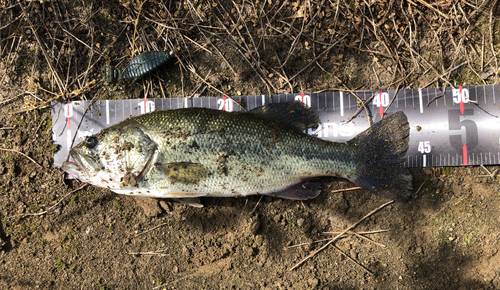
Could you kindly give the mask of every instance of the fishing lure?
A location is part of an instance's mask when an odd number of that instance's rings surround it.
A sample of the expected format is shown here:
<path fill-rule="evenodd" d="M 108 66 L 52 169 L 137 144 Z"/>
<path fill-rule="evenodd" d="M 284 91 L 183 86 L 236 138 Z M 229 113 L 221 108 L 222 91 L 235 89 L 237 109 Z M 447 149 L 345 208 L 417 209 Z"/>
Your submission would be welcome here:
<path fill-rule="evenodd" d="M 110 64 L 106 64 L 104 68 L 104 78 L 106 82 L 111 83 L 122 79 L 133 80 L 132 82 L 134 82 L 139 78 L 151 72 L 159 67 L 169 60 L 174 54 L 173 50 L 169 52 L 155 51 L 151 51 L 140 54 L 132 59 L 128 65 L 121 71 Z"/>

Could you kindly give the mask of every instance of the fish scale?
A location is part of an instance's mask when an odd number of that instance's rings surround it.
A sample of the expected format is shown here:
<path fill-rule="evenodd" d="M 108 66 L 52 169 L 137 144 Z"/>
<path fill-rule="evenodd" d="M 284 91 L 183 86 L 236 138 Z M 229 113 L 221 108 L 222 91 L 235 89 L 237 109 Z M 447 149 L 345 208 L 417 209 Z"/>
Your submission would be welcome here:
<path fill-rule="evenodd" d="M 354 150 L 339 151 L 339 147 L 346 147 L 340 143 L 334 147 L 324 146 L 329 142 L 301 134 L 299 139 L 286 128 L 274 123 L 267 123 L 251 114 L 241 114 L 239 121 L 247 126 L 234 126 L 234 116 L 219 111 L 200 109 L 186 110 L 152 114 L 146 117 L 139 117 L 134 121 L 149 129 L 148 134 L 159 146 L 162 158 L 167 163 L 183 161 L 194 162 L 200 162 L 210 169 L 211 175 L 206 184 L 206 188 L 195 188 L 194 191 L 209 195 L 220 196 L 243 195 L 272 192 L 282 190 L 291 184 L 299 182 L 303 177 L 322 175 L 325 168 L 338 172 L 348 172 L 349 168 L 353 168 L 356 159 Z M 155 132 L 162 130 L 166 125 L 169 130 L 180 126 L 180 131 L 189 130 L 192 135 L 188 137 L 166 138 Z M 172 184 L 168 181 L 160 181 L 155 188 L 168 187 L 174 192 L 178 191 L 185 192 L 194 190 L 189 186 Z M 272 137 L 268 135 L 264 137 L 262 141 L 256 140 L 252 136 L 260 135 L 265 131 L 282 131 L 282 141 L 271 144 Z M 226 174 L 220 170 L 221 163 L 216 160 L 223 154 L 229 154 L 224 164 L 227 168 Z M 195 150 L 190 146 L 194 140 L 200 148 Z M 215 132 L 209 135 L 198 133 L 202 130 Z M 293 167 L 284 168 L 286 164 L 293 164 Z M 241 179 L 247 179 L 253 182 L 242 182 Z M 151 179 L 155 178 L 152 172 Z M 223 129 L 223 133 L 218 131 Z"/>

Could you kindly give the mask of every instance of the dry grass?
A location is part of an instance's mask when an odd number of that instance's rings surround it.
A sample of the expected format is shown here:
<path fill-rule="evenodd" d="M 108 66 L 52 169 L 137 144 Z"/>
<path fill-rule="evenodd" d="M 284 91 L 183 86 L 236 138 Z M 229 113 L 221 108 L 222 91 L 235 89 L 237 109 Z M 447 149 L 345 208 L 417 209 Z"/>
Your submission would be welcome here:
<path fill-rule="evenodd" d="M 312 90 L 342 89 L 350 92 L 354 89 L 378 89 L 436 86 L 462 84 L 481 84 L 498 80 L 497 41 L 493 32 L 498 23 L 498 1 L 451 2 L 447 1 L 321 1 L 317 2 L 305 1 L 290 2 L 272 1 L 256 2 L 240 1 L 220 1 L 208 2 L 189 0 L 172 2 L 160 1 L 119 1 L 121 5 L 113 2 L 107 7 L 97 7 L 93 2 L 49 1 L 4 1 L 1 8 L 2 18 L 0 40 L 3 70 L 0 80 L 1 88 L 18 84 L 26 89 L 16 95 L 4 95 L 0 101 L 3 105 L 24 96 L 26 107 L 18 109 L 38 108 L 52 98 L 47 91 L 59 96 L 61 101 L 76 97 L 86 99 L 88 95 L 82 90 L 93 81 L 99 81 L 89 92 L 93 94 L 106 95 L 102 81 L 102 68 L 106 61 L 121 65 L 140 52 L 152 50 L 175 50 L 178 57 L 174 67 L 143 79 L 148 85 L 126 85 L 132 96 L 151 95 L 155 97 L 213 95 L 229 95 L 258 93 L 273 94 Z M 352 72 L 348 63 L 355 59 L 355 67 Z"/>

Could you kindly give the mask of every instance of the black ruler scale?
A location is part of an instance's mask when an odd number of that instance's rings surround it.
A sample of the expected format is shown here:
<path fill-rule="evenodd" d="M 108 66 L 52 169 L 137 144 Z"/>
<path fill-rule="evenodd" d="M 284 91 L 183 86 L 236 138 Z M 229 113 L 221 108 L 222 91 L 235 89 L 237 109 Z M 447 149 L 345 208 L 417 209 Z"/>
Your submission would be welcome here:
<path fill-rule="evenodd" d="M 377 91 L 362 91 L 354 92 L 361 100 L 372 98 L 366 105 L 371 121 L 378 122 L 384 114 L 389 115 L 398 111 L 406 112 L 411 127 L 409 148 L 404 165 L 409 167 L 486 165 L 500 164 L 500 104 L 497 104 L 497 97 L 500 103 L 500 85 L 478 86 L 440 89 L 436 88 Z M 52 104 L 53 141 L 61 147 L 54 155 L 54 165 L 59 168 L 67 157 L 70 148 L 78 144 L 88 136 L 98 133 L 102 129 L 117 123 L 130 116 L 134 116 L 157 110 L 164 110 L 194 107 L 202 107 L 230 111 L 242 111 L 241 107 L 232 101 L 236 101 L 248 110 L 270 103 L 299 100 L 316 110 L 321 122 L 319 129 L 308 131 L 320 138 L 336 142 L 347 141 L 370 126 L 363 109 L 351 120 L 347 122 L 358 110 L 360 106 L 357 97 L 347 92 L 323 92 L 325 93 L 265 95 L 255 96 L 183 98 L 153 99 L 102 100 L 94 102 L 89 108 L 90 101 L 76 101 Z"/>

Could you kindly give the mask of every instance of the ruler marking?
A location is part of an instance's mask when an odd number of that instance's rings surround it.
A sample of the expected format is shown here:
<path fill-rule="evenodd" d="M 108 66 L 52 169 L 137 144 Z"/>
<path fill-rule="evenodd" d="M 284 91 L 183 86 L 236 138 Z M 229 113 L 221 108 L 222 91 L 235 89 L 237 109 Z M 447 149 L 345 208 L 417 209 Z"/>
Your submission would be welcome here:
<path fill-rule="evenodd" d="M 106 124 L 110 124 L 109 111 L 109 100 L 106 100 Z"/>
<path fill-rule="evenodd" d="M 383 115 L 383 111 L 384 111 L 382 103 L 382 92 L 383 94 L 382 90 L 379 90 L 379 114 L 382 120 Z"/>
<path fill-rule="evenodd" d="M 492 85 L 493 97 L 493 103 L 496 104 L 496 98 L 495 93 L 496 89 L 495 91 L 495 87 L 496 86 Z"/>
<path fill-rule="evenodd" d="M 464 113 L 464 109 L 463 94 L 462 92 L 463 88 L 462 86 L 459 86 L 459 90 L 460 102 L 460 109 L 462 116 Z"/>
<path fill-rule="evenodd" d="M 336 93 L 332 92 L 332 106 L 333 112 L 336 112 L 335 107 L 335 94 Z"/>
<path fill-rule="evenodd" d="M 475 92 L 476 98 L 476 100 L 479 104 L 479 101 L 477 87 L 473 87 Z M 487 103 L 486 98 L 484 98 L 484 104 L 486 105 Z M 484 86 L 483 89 L 484 91 Z"/>
<path fill-rule="evenodd" d="M 435 103 L 436 107 L 439 107 L 439 98 L 438 98 L 434 100 L 434 105 Z M 437 92 L 437 88 L 434 88 L 434 97 L 438 95 Z M 428 96 L 427 98 L 429 101 L 427 102 L 430 102 L 430 100 Z"/>
<path fill-rule="evenodd" d="M 343 93 L 341 90 L 340 95 L 340 105 L 339 103 L 340 107 L 340 113 L 343 118 L 344 114 L 344 106 L 343 97 Z"/>
<path fill-rule="evenodd" d="M 427 98 L 427 104 L 429 103 L 432 98 L 434 98 L 434 95 L 431 99 L 431 90 L 427 88 L 425 90 L 425 94 Z M 438 99 L 436 99 L 434 100 L 432 105 L 436 105 L 437 106 Z M 434 90 L 434 94 L 435 96 L 435 92 Z"/>
<path fill-rule="evenodd" d="M 407 99 L 406 101 L 407 97 L 406 92 L 408 90 L 403 90 L 404 94 L 404 104 L 406 109 L 407 105 Z M 413 97 L 413 91 L 411 92 L 412 94 L 412 99 Z"/>
<path fill-rule="evenodd" d="M 398 98 L 398 93 L 401 91 L 395 91 L 394 94 L 395 94 L 394 96 L 396 103 L 396 108 L 399 108 L 399 104 L 400 98 Z"/>
<path fill-rule="evenodd" d="M 468 166 L 482 164 L 495 164 L 500 161 L 500 139 L 496 136 L 492 136 L 490 129 L 484 130 L 484 123 L 497 122 L 492 115 L 485 114 L 481 111 L 475 112 L 477 116 L 471 120 L 461 120 L 464 118 L 450 120 L 447 114 L 450 109 L 455 111 L 460 116 L 464 116 L 457 112 L 460 104 L 453 101 L 452 88 L 441 89 L 437 88 L 423 88 L 410 91 L 404 90 L 399 96 L 397 91 L 358 91 L 359 97 L 365 100 L 375 93 L 378 101 L 386 101 L 384 93 L 393 94 L 393 98 L 398 98 L 396 105 L 399 109 L 399 101 L 403 97 L 406 109 L 401 106 L 400 110 L 406 112 L 412 128 L 417 125 L 422 125 L 424 130 L 418 133 L 412 129 L 411 135 L 421 136 L 417 134 L 431 134 L 429 138 L 430 142 L 436 145 L 440 143 L 432 153 L 419 154 L 416 147 L 409 150 L 407 156 L 409 156 L 406 166 L 448 166 L 452 165 L 457 166 L 463 165 Z M 162 110 L 190 107 L 190 101 L 198 107 L 202 102 L 202 107 L 209 103 L 211 108 L 216 98 L 207 100 L 188 98 L 178 98 L 166 100 L 150 99 L 145 98 L 141 99 L 115 100 L 105 100 L 97 102 L 92 106 L 86 101 L 79 101 L 79 108 L 87 104 L 88 110 L 74 112 L 77 116 L 71 121 L 73 128 L 76 121 L 83 117 L 82 130 L 92 130 L 93 134 L 98 133 L 101 129 L 116 123 L 130 116 L 135 116 L 149 111 L 155 103 L 159 109 L 161 104 Z M 347 92 L 348 102 L 344 102 L 344 92 L 323 92 L 319 93 L 304 94 L 304 102 L 308 95 L 316 101 L 317 105 L 311 104 L 320 116 L 320 123 L 337 122 L 350 113 L 343 109 L 352 110 L 352 106 L 357 107 L 355 103 L 355 97 L 351 98 Z M 465 98 L 464 88 L 469 90 L 471 100 L 476 100 L 484 105 L 484 110 L 489 111 L 495 110 L 494 103 L 499 85 L 488 85 L 481 88 L 474 86 L 462 88 L 461 100 L 465 109 L 471 107 Z M 449 138 L 454 135 L 463 137 L 464 129 L 464 121 L 474 122 L 477 126 L 481 148 L 469 156 L 468 152 L 473 150 L 467 142 L 458 140 L 462 145 L 457 152 L 451 145 Z M 274 101 L 266 99 L 266 95 L 255 96 L 245 96 L 237 98 L 247 100 L 247 108 L 252 109 L 250 104 L 254 103 L 257 107 L 259 103 L 278 103 L 278 99 L 282 101 L 294 98 L 300 94 L 283 94 L 273 96 Z M 445 91 L 444 106 L 439 106 L 436 99 L 436 108 L 424 108 L 424 93 L 429 100 Z M 54 135 L 54 141 L 63 145 L 65 149 L 70 144 L 65 144 L 66 136 Z M 62 162 L 61 155 L 66 155 L 63 159 L 67 159 L 67 153 L 61 151 L 54 163 L 58 167 Z M 362 129 L 358 130 L 359 125 L 365 126 L 364 122 L 352 122 L 356 126 L 355 132 L 359 133 Z M 67 118 L 60 118 L 57 125 L 67 123 Z M 462 128 L 449 129 L 449 122 Z M 339 96 L 339 110 L 337 110 L 335 99 Z M 328 111 L 330 96 L 332 100 L 332 110 Z M 481 101 L 480 93 L 484 93 L 484 101 Z M 337 140 L 346 142 L 350 137 Z M 491 140 L 498 140 L 498 144 L 492 144 Z M 109 101 L 114 102 L 114 107 L 110 107 Z M 79 136 L 74 142 L 79 143 L 81 139 Z M 411 108 L 410 97 L 415 106 Z M 105 111 L 106 117 L 102 117 L 102 111 Z M 122 109 L 122 117 L 117 111 Z M 376 105 L 372 104 L 372 108 L 376 110 Z M 451 102 L 446 99 L 451 96 Z M 460 93 L 458 87 L 456 93 Z M 66 114 L 68 109 L 64 107 Z M 114 109 L 114 115 L 110 115 Z M 144 104 L 145 109 L 141 110 Z M 125 107 L 129 104 L 130 108 Z"/>
<path fill-rule="evenodd" d="M 443 99 L 444 107 L 448 106 L 447 105 L 446 102 L 446 98 L 444 94 Z M 435 89 L 435 93 L 436 95 L 440 94 L 440 92 L 436 87 Z"/>
<path fill-rule="evenodd" d="M 420 113 L 423 113 L 423 105 L 422 94 L 422 90 L 420 88 L 418 89 L 419 97 Z"/>
<path fill-rule="evenodd" d="M 471 88 L 475 88 L 474 89 L 476 93 L 476 99 L 478 99 L 478 97 L 477 97 L 479 93 L 482 93 L 483 95 L 484 100 L 484 104 L 487 105 L 487 100 L 485 94 L 485 89 L 486 88 L 482 87 L 482 91 L 478 91 L 478 88 L 477 87 L 473 87 Z"/>
<path fill-rule="evenodd" d="M 465 143 L 463 146 L 463 165 L 466 166 L 468 165 L 468 160 L 467 147 Z"/>
<path fill-rule="evenodd" d="M 405 109 L 406 107 L 406 98 L 407 98 L 406 94 L 406 90 L 403 90 L 403 99 L 405 103 Z M 413 99 L 413 90 L 411 93 Z"/>

